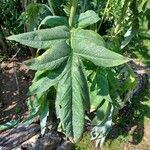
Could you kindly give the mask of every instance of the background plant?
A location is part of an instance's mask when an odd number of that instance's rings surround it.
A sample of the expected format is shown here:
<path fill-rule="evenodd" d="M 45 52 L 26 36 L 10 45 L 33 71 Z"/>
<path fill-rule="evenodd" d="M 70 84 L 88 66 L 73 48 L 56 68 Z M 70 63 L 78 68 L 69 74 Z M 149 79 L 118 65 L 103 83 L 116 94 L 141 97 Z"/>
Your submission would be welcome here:
<path fill-rule="evenodd" d="M 0 49 L 3 50 L 3 52 L 2 50 L 3 55 L 8 53 L 9 55 L 10 51 L 7 50 L 7 48 L 12 50 L 12 46 L 11 48 L 10 46 L 4 38 L 5 37 L 11 34 L 17 34 L 21 32 L 23 32 L 22 27 L 19 26 L 19 22 L 18 19 L 22 11 L 21 6 L 19 3 L 19 1 L 15 0 L 9 0 L 11 1 L 6 0 L 2 0 L 1 2 L 0 9 L 1 9 L 0 14 L 0 23 L 1 21 L 0 30 Z"/>

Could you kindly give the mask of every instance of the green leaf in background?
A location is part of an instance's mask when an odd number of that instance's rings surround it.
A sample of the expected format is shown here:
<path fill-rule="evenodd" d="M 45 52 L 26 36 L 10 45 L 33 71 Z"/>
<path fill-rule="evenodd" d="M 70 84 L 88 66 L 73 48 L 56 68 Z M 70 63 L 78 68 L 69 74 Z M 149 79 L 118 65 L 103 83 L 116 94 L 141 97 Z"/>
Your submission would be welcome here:
<path fill-rule="evenodd" d="M 109 70 L 108 71 L 108 77 L 107 75 L 108 79 L 109 87 L 109 92 L 113 103 L 116 107 L 121 108 L 125 105 L 124 104 L 121 97 L 122 95 L 120 93 L 121 83 L 119 82 L 118 73 L 115 73 L 117 72 L 113 69 Z"/>
<path fill-rule="evenodd" d="M 44 19 L 43 19 L 39 26 L 40 29 L 42 26 L 50 27 L 63 26 L 63 25 L 68 26 L 67 18 L 62 16 L 48 16 Z"/>
<path fill-rule="evenodd" d="M 128 45 L 133 37 L 134 37 L 134 32 L 133 34 L 132 28 L 129 28 L 127 32 L 125 33 L 124 37 L 124 41 L 122 41 L 121 45 L 121 49 L 122 49 Z"/>
<path fill-rule="evenodd" d="M 42 49 L 47 49 L 51 47 L 51 46 L 56 44 L 60 42 L 61 41 L 67 41 L 65 40 L 69 38 L 69 32 L 67 28 L 68 27 L 62 26 L 58 26 L 60 27 L 56 27 L 49 29 L 38 30 L 34 31 L 21 34 L 15 35 L 13 35 L 7 38 L 8 40 L 12 40 L 20 43 L 21 44 L 35 48 Z"/>
<path fill-rule="evenodd" d="M 20 17 L 21 20 L 22 18 L 24 22 L 25 21 L 27 27 L 27 31 L 33 31 L 38 28 L 38 26 L 41 20 L 43 20 L 47 15 L 51 15 L 51 13 L 50 9 L 47 5 L 38 3 L 32 3 L 28 5 L 25 11 L 25 13 L 24 11 Z"/>
<path fill-rule="evenodd" d="M 75 25 L 73 26 L 77 26 L 79 28 L 85 28 L 93 24 L 98 22 L 100 19 L 97 14 L 93 11 L 91 10 L 89 10 L 85 12 L 80 14 L 80 15 L 75 17 L 74 23 Z"/>
<path fill-rule="evenodd" d="M 108 118 L 110 109 L 111 109 L 111 103 L 108 101 L 104 99 L 99 106 L 99 107 L 96 112 L 96 115 L 92 121 L 92 125 L 94 125 L 94 126 L 98 124 L 100 124 Z"/>
<path fill-rule="evenodd" d="M 41 132 L 42 136 L 45 132 L 46 128 L 47 117 L 49 116 L 49 98 L 47 96 L 48 92 L 43 93 L 45 94 L 41 93 L 43 94 L 39 93 L 36 93 L 36 95 L 33 94 L 35 93 L 31 94 L 35 96 L 31 96 L 28 100 L 28 101 L 27 105 L 28 103 L 29 114 L 28 118 L 23 122 L 26 126 L 30 125 L 34 120 L 35 117 L 39 116 L 40 120 Z"/>
<path fill-rule="evenodd" d="M 40 101 L 41 95 L 33 95 L 29 97 L 27 103 L 28 108 L 29 112 L 29 114 L 27 118 L 27 120 L 26 118 L 23 122 L 25 126 L 28 126 L 33 122 L 34 118 L 38 116 L 40 108 L 41 102 Z"/>
<path fill-rule="evenodd" d="M 106 100 L 106 101 L 111 102 L 112 102 L 111 98 L 109 94 L 109 86 L 107 76 L 107 72 L 103 69 L 100 68 L 100 70 L 99 68 L 93 77 L 93 81 L 92 79 L 90 85 L 89 83 L 90 87 L 90 103 L 91 109 L 90 107 L 90 112 L 97 110 L 97 109 L 102 102 Z"/>

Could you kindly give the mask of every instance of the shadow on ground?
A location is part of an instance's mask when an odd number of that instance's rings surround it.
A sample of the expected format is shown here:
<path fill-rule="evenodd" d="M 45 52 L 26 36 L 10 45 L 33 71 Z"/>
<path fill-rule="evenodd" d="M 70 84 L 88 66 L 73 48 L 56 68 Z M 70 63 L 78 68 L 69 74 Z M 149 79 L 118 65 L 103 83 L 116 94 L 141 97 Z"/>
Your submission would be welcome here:
<path fill-rule="evenodd" d="M 4 61 L 1 63 L 0 64 L 0 113 L 1 111 L 0 120 L 0 124 L 9 121 L 13 119 L 18 119 L 18 118 L 22 119 L 24 117 L 25 113 L 27 110 L 27 105 L 26 103 L 28 88 L 31 83 L 32 73 L 30 73 L 26 67 L 22 65 L 18 65 L 16 60 L 10 61 Z"/>

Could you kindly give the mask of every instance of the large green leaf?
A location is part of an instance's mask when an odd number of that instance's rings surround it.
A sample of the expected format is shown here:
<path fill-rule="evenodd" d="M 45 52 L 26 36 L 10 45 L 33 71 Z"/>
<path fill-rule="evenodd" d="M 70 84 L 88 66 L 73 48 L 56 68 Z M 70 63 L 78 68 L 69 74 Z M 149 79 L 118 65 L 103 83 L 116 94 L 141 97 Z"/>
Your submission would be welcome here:
<path fill-rule="evenodd" d="M 34 70 L 43 70 L 47 69 L 52 70 L 58 68 L 68 57 L 71 51 L 70 47 L 66 44 L 66 41 L 60 41 L 59 43 L 52 45 L 51 49 L 49 49 L 40 56 L 36 58 L 26 61 L 25 64 L 30 68 Z"/>
<path fill-rule="evenodd" d="M 25 45 L 35 48 L 43 49 L 47 49 L 61 41 L 67 41 L 65 40 L 69 38 L 69 32 L 67 27 L 63 26 L 58 26 L 60 27 L 56 27 L 49 29 L 37 30 L 32 32 L 22 33 L 24 34 L 13 35 L 7 38 L 9 40 L 13 40 L 22 44 Z"/>
<path fill-rule="evenodd" d="M 76 46 L 78 46 L 79 44 L 76 45 L 76 42 L 79 42 L 81 40 L 80 44 L 84 46 L 84 40 L 86 44 L 87 43 L 88 43 L 87 46 L 87 47 L 91 45 L 92 44 L 93 46 L 93 44 L 105 47 L 105 42 L 102 37 L 98 34 L 91 30 L 77 29 L 73 29 L 71 33 L 72 37 L 71 35 L 72 46 L 74 50 L 75 49 L 76 51 Z M 93 52 L 92 50 L 91 48 L 91 52 Z"/>
<path fill-rule="evenodd" d="M 79 16 L 76 16 L 74 22 L 75 26 L 77 26 L 79 28 L 85 28 L 99 21 L 100 19 L 97 14 L 93 11 L 91 10 L 89 10 L 85 12 L 80 14 Z"/>
<path fill-rule="evenodd" d="M 66 135 L 72 140 L 76 142 L 81 136 L 83 132 L 84 126 L 85 111 L 84 106 L 84 102 L 87 102 L 87 104 L 89 100 L 88 95 L 88 91 L 86 81 L 86 79 L 82 70 L 82 68 L 80 60 L 76 55 L 72 56 L 68 62 L 68 66 L 67 64 L 68 69 L 66 72 L 66 73 L 60 81 L 58 85 L 57 94 L 56 105 L 57 115 L 61 122 L 62 127 Z"/>
<path fill-rule="evenodd" d="M 29 89 L 30 90 L 30 94 L 34 95 L 38 93 L 38 94 L 42 94 L 48 90 L 49 90 L 49 88 L 57 84 L 61 76 L 61 74 L 60 76 L 57 72 L 53 72 L 51 73 L 50 73 L 45 77 L 42 78 L 36 82 L 33 82 Z"/>
<path fill-rule="evenodd" d="M 101 38 L 98 34 L 91 31 L 80 29 L 75 29 L 73 30 L 72 31 L 72 35 L 71 39 L 72 45 L 73 48 L 75 53 L 90 61 L 91 61 L 96 65 L 98 66 L 109 67 L 117 66 L 121 64 L 125 63 L 129 60 L 121 55 L 109 50 L 102 45 L 103 42 L 100 40 Z M 98 38 L 94 39 L 96 38 L 94 37 L 100 37 Z M 99 44 L 98 42 L 99 40 Z"/>

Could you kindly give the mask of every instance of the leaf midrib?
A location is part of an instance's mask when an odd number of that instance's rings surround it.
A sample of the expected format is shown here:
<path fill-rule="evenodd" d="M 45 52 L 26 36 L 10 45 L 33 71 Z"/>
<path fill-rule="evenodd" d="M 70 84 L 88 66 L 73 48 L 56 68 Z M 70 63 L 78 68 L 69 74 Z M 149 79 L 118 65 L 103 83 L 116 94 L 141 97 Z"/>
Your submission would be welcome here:
<path fill-rule="evenodd" d="M 112 58 L 107 57 L 107 58 L 100 56 L 98 57 L 96 54 L 95 57 L 93 57 L 89 55 L 79 53 L 75 52 L 74 51 L 75 54 L 86 58 L 88 57 L 89 58 L 94 58 L 94 59 L 98 58 L 99 60 L 99 58 L 104 59 L 114 60 L 115 61 L 121 60 L 123 59 L 118 59 L 116 60 Z"/>

